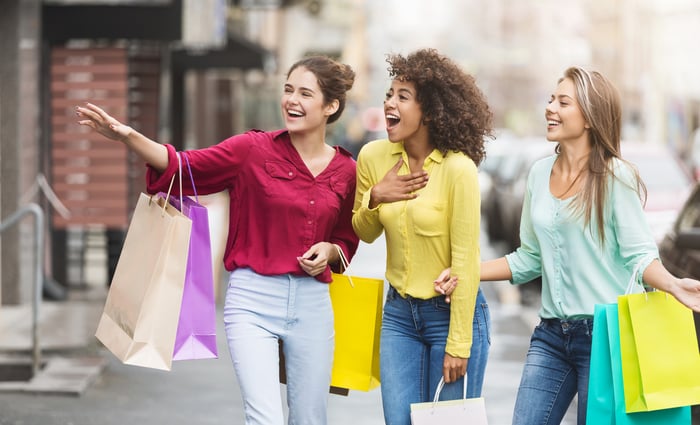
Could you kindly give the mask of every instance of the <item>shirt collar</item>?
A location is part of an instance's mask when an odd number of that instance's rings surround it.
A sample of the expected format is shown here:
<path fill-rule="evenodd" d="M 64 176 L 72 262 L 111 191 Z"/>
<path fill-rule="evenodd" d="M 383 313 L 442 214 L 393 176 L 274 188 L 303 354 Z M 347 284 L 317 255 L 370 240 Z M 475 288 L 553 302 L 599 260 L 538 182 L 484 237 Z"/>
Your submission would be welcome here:
<path fill-rule="evenodd" d="M 428 156 L 428 160 L 429 159 L 436 163 L 441 163 L 445 155 L 443 155 L 438 149 L 434 149 Z M 392 146 L 391 147 L 391 154 L 393 155 L 397 154 L 401 154 L 405 152 L 403 142 L 397 143 L 390 142 Z"/>

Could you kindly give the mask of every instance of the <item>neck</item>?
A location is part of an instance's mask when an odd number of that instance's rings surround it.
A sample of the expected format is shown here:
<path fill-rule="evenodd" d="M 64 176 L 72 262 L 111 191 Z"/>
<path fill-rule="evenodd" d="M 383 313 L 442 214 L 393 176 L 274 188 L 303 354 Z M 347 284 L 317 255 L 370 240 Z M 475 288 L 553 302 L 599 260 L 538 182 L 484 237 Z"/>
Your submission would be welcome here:
<path fill-rule="evenodd" d="M 328 148 L 325 142 L 325 131 L 321 130 L 316 131 L 300 133 L 290 133 L 291 143 L 300 154 L 310 154 L 312 155 Z"/>
<path fill-rule="evenodd" d="M 573 148 L 569 147 L 565 148 L 562 145 L 558 160 L 560 171 L 564 174 L 578 174 L 586 167 L 589 155 L 590 155 L 590 148 L 587 146 L 579 148 Z"/>

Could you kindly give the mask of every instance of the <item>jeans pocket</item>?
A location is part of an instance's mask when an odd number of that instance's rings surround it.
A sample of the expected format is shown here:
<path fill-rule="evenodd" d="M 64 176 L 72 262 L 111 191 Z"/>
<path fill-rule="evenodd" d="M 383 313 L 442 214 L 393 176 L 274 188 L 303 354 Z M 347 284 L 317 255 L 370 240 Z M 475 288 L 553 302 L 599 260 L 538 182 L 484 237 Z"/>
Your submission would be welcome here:
<path fill-rule="evenodd" d="M 479 324 L 479 330 L 484 332 L 484 334 L 486 337 L 489 345 L 491 345 L 491 330 L 490 311 L 489 307 L 487 303 L 482 303 L 477 305 L 477 310 L 474 314 L 478 316 Z M 482 314 L 475 314 L 480 313 Z"/>

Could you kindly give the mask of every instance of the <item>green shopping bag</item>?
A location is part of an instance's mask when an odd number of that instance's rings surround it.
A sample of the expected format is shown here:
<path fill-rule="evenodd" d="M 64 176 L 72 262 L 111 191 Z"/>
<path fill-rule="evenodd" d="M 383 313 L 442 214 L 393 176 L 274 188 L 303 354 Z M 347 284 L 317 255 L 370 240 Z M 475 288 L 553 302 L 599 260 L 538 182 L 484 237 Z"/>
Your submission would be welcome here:
<path fill-rule="evenodd" d="M 590 367 L 590 373 L 587 406 L 587 425 L 690 425 L 691 421 L 690 407 L 681 407 L 648 412 L 626 413 L 622 371 L 622 363 L 620 351 L 620 332 L 618 322 L 618 308 L 616 304 L 595 305 Z"/>
<path fill-rule="evenodd" d="M 645 293 L 618 296 L 618 304 L 623 377 L 625 396 L 626 412 L 647 411 L 700 404 L 700 353 L 697 342 L 692 311 L 677 301 L 674 297 L 663 292 L 656 291 Z"/>

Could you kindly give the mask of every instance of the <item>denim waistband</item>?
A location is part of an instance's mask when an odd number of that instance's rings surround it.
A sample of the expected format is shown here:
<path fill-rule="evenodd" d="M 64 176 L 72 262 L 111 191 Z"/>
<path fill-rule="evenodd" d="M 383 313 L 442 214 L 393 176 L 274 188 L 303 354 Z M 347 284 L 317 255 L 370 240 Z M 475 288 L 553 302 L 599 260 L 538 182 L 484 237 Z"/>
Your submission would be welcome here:
<path fill-rule="evenodd" d="M 580 329 L 584 329 L 588 331 L 591 331 L 593 327 L 593 317 L 583 317 L 581 318 L 562 319 L 556 318 L 542 318 L 541 321 L 542 324 L 559 328 L 564 332 L 575 331 Z"/>
<path fill-rule="evenodd" d="M 392 299 L 400 298 L 407 301 L 411 303 L 432 303 L 440 301 L 444 302 L 445 296 L 443 295 L 437 295 L 434 297 L 427 299 L 416 298 L 409 295 L 402 296 L 393 286 L 389 285 L 386 297 L 388 301 Z"/>

